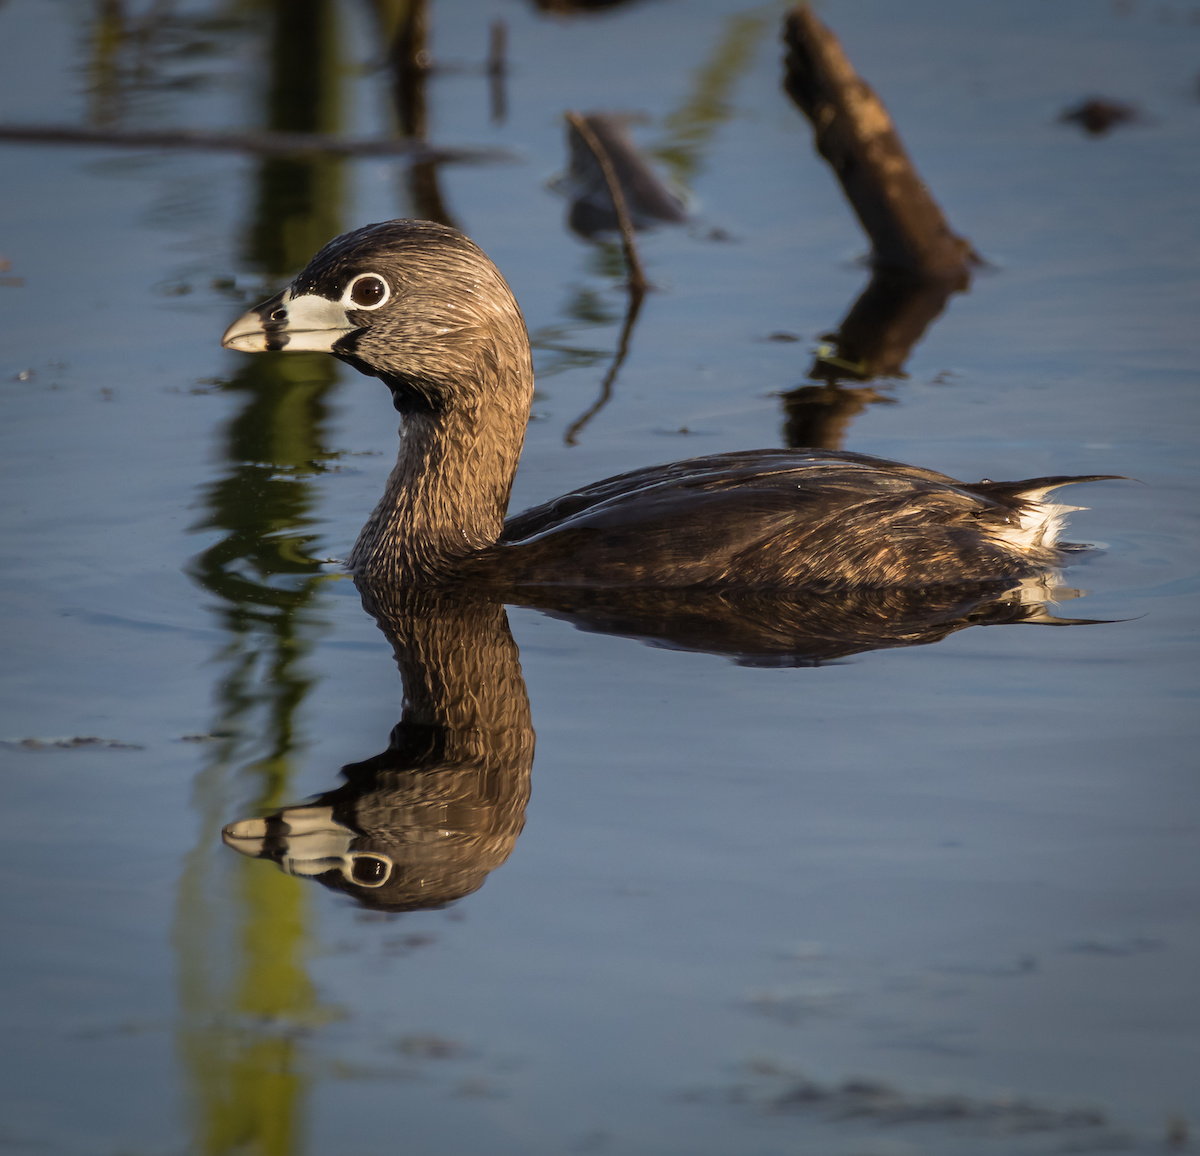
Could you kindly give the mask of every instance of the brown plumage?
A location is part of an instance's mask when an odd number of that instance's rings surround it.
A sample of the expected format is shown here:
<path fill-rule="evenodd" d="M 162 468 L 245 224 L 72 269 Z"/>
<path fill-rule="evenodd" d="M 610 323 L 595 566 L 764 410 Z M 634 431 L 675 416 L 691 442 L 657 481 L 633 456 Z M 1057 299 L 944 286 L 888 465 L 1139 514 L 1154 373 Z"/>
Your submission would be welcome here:
<path fill-rule="evenodd" d="M 224 345 L 240 350 L 323 349 L 388 384 L 403 421 L 397 465 L 348 562 L 355 574 L 375 582 L 434 585 L 464 581 L 503 592 L 556 585 L 596 588 L 695 588 L 832 591 L 1013 580 L 1037 574 L 1063 560 L 1057 537 L 1066 508 L 1043 500 L 1049 489 L 1108 475 L 965 484 L 937 472 L 858 454 L 813 450 L 765 450 L 709 456 L 643 469 L 603 481 L 503 521 L 532 400 L 533 376 L 529 343 L 520 310 L 499 271 L 473 243 L 453 229 L 423 221 L 398 220 L 365 227 L 331 241 L 283 293 L 244 315 L 225 332 Z"/>

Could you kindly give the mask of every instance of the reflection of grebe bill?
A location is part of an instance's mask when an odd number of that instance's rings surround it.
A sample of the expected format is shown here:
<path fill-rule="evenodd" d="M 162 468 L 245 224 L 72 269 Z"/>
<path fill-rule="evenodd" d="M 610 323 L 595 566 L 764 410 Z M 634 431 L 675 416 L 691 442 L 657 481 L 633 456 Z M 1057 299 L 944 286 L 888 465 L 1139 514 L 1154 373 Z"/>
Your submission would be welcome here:
<path fill-rule="evenodd" d="M 390 877 L 394 864 L 387 856 L 350 850 L 357 834 L 333 818 L 330 807 L 301 806 L 286 809 L 270 817 L 245 819 L 227 825 L 222 832 L 224 844 L 247 856 L 274 859 L 285 873 L 296 876 L 319 876 L 331 871 L 338 871 L 346 882 L 360 887 L 375 888 L 384 885 Z"/>
<path fill-rule="evenodd" d="M 534 735 L 517 653 L 501 603 L 462 592 L 388 587 L 363 591 L 365 605 L 392 644 L 404 687 L 403 715 L 379 755 L 342 767 L 342 784 L 304 803 L 228 824 L 223 833 L 225 844 L 244 855 L 273 861 L 283 871 L 350 894 L 363 906 L 393 912 L 446 905 L 480 888 L 489 873 L 507 860 L 523 827 L 534 748 Z"/>

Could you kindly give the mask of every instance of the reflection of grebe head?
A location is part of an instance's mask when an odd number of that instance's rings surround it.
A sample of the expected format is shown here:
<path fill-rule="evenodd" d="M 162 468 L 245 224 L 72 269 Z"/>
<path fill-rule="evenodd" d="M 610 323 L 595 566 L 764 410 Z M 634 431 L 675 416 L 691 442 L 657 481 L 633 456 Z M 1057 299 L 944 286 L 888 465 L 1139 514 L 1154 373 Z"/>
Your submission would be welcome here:
<path fill-rule="evenodd" d="M 389 750 L 371 760 L 344 768 L 348 783 L 308 804 L 282 809 L 265 817 L 238 820 L 223 829 L 224 843 L 245 855 L 273 860 L 286 873 L 315 879 L 326 886 L 353 895 L 360 904 L 377 910 L 398 911 L 444 906 L 480 888 L 489 873 L 508 859 L 522 828 L 529 791 L 529 758 L 518 757 L 507 766 L 465 749 L 452 758 L 447 755 L 445 736 L 436 728 L 399 725 Z"/>
<path fill-rule="evenodd" d="M 308 805 L 280 810 L 265 818 L 245 819 L 229 824 L 222 833 L 225 844 L 246 855 L 273 860 L 287 874 L 315 879 L 328 887 L 353 895 L 364 906 L 385 911 L 401 911 L 444 906 L 480 888 L 488 873 L 508 858 L 520 829 L 503 836 L 436 828 L 383 830 L 363 835 L 337 820 L 331 807 Z"/>

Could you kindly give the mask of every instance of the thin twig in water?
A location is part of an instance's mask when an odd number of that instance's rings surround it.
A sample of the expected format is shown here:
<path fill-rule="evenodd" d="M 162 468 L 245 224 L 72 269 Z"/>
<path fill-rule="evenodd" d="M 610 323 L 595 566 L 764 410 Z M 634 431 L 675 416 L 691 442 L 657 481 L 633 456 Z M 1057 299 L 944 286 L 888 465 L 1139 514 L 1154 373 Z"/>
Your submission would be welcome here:
<path fill-rule="evenodd" d="M 565 114 L 568 122 L 585 142 L 599 164 L 611 196 L 617 218 L 628 271 L 628 285 L 631 295 L 645 295 L 647 283 L 636 248 L 632 224 L 623 192 L 608 153 L 582 115 L 572 110 Z"/>
<path fill-rule="evenodd" d="M 634 291 L 631 286 L 628 307 L 617 350 L 613 360 L 603 380 L 600 394 L 595 403 L 570 426 L 563 437 L 567 445 L 573 446 L 577 444 L 577 436 L 590 421 L 610 400 L 613 385 L 619 370 L 627 355 L 633 328 L 644 299 L 644 293 Z"/>
<path fill-rule="evenodd" d="M 602 382 L 600 395 L 595 403 L 569 427 L 564 436 L 567 445 L 575 445 L 580 431 L 609 402 L 617 374 L 628 353 L 631 335 L 647 289 L 647 283 L 637 251 L 632 224 L 624 194 L 607 151 L 582 115 L 573 111 L 567 111 L 566 118 L 593 154 L 604 176 L 616 213 L 628 273 L 627 282 L 629 302 L 616 354 Z"/>

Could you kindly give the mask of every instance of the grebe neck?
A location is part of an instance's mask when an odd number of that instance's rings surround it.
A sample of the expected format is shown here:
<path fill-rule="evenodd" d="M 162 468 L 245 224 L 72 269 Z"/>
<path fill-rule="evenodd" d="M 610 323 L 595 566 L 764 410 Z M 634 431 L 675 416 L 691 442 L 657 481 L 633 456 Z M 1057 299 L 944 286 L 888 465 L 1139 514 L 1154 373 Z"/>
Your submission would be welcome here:
<path fill-rule="evenodd" d="M 462 561 L 494 544 L 500 535 L 525 432 L 532 395 L 532 370 L 527 342 L 523 351 L 483 357 L 467 404 L 436 404 L 402 409 L 399 454 L 382 497 L 360 533 L 348 562 L 354 574 L 375 581 L 427 584 L 451 580 Z M 499 380 L 504 371 L 511 380 Z"/>

